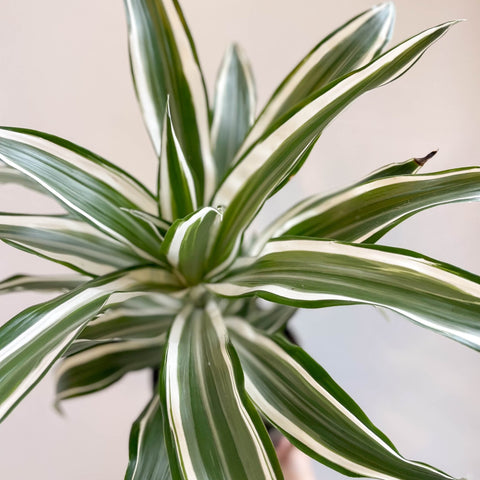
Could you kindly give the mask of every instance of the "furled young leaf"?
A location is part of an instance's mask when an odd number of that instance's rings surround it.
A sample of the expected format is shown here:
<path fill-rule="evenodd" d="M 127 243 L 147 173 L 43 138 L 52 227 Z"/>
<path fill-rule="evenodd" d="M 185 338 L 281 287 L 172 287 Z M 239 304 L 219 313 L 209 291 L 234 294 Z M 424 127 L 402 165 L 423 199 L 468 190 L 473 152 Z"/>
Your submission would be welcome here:
<path fill-rule="evenodd" d="M 63 204 L 66 209 L 74 212 L 87 222 L 115 239 L 127 244 L 138 253 L 152 260 L 158 255 L 159 247 L 158 239 L 147 225 L 123 211 L 122 208 L 138 209 L 152 214 L 156 213 L 157 205 L 153 196 L 142 186 L 121 170 L 90 152 L 62 139 L 35 131 L 21 129 L 1 128 L 0 133 L 0 158 L 6 163 L 27 175 L 45 188 Z"/>
<path fill-rule="evenodd" d="M 242 371 L 237 357 L 229 342 L 221 313 L 213 303 L 209 303 L 203 310 L 188 307 L 177 316 L 169 333 L 160 386 L 160 397 L 163 403 L 163 410 L 174 442 L 174 451 L 169 451 L 170 463 L 176 464 L 177 458 L 184 477 L 189 480 L 222 480 L 269 479 L 282 478 L 270 440 L 261 420 L 244 391 Z"/>
<path fill-rule="evenodd" d="M 0 281 L 0 293 L 6 293 L 29 290 L 36 291 L 68 291 L 79 286 L 89 280 L 89 278 L 84 276 L 78 275 L 15 275 Z"/>
<path fill-rule="evenodd" d="M 29 308 L 20 313 L 0 328 L 0 420 L 4 419 L 17 404 L 38 382 L 73 341 L 88 321 L 97 315 L 114 291 L 124 291 L 147 290 L 152 288 L 172 290 L 176 287 L 175 278 L 165 271 L 155 268 L 141 268 L 141 269 L 118 272 L 85 283 L 73 290 L 50 301 Z"/>
<path fill-rule="evenodd" d="M 209 128 L 209 107 L 202 74 L 191 36 L 180 8 L 176 0 L 125 0 L 129 29 L 129 39 L 131 67 L 136 90 L 146 124 L 156 152 L 160 157 L 162 132 L 162 121 L 165 114 L 167 98 L 169 96 L 173 122 L 179 141 L 195 180 L 198 205 L 204 204 L 212 193 L 215 185 L 215 166 L 210 149 Z"/>
<path fill-rule="evenodd" d="M 250 65 L 244 52 L 238 45 L 233 44 L 228 49 L 224 57 L 216 83 L 215 96 L 211 134 L 211 141 L 217 167 L 218 177 L 222 178 L 233 160 L 255 118 L 256 94 L 255 87 Z"/>
<path fill-rule="evenodd" d="M 109 303 L 105 309 L 83 329 L 78 338 L 93 340 L 118 339 L 151 338 L 167 332 L 175 316 L 183 306 L 180 301 L 170 296 L 152 292 L 152 293 L 138 296 L 114 303 L 114 296 L 110 298 Z"/>
<path fill-rule="evenodd" d="M 304 159 L 302 154 L 309 149 L 320 133 L 336 115 L 361 94 L 373 88 L 378 87 L 402 75 L 425 51 L 428 47 L 445 33 L 456 22 L 449 22 L 420 33 L 392 49 L 364 67 L 330 84 L 300 105 L 279 125 L 269 130 L 238 162 L 220 186 L 214 198 L 213 205 L 225 207 L 223 221 L 213 248 L 216 254 L 211 262 L 218 272 L 232 259 L 239 244 L 239 237 L 271 194 L 287 181 L 292 173 L 299 168 L 299 159 Z"/>
<path fill-rule="evenodd" d="M 197 197 L 194 179 L 179 142 L 177 138 L 172 120 L 169 103 L 168 101 L 164 117 L 162 141 L 162 149 L 159 160 L 160 162 L 158 174 L 158 190 L 160 214 L 166 220 L 170 222 L 183 217 L 193 212 L 197 207 Z"/>
<path fill-rule="evenodd" d="M 297 238 L 269 242 L 257 259 L 245 260 L 246 265 L 233 269 L 221 283 L 208 285 L 211 290 L 221 295 L 237 297 L 244 295 L 255 294 L 266 299 L 299 307 L 315 307 L 359 303 L 383 306 L 404 315 L 418 324 L 431 329 L 480 351 L 480 277 L 457 268 L 422 256 L 416 253 L 400 249 L 370 245 L 364 246 L 327 241 Z"/>
<path fill-rule="evenodd" d="M 405 175 L 382 178 L 354 185 L 329 196 L 313 196 L 293 207 L 272 224 L 256 242 L 252 250 L 253 254 L 257 253 L 270 238 L 284 236 L 302 236 L 356 242 L 374 243 L 395 226 L 416 213 L 431 207 L 450 203 L 474 201 L 480 201 L 480 168 L 472 167 L 421 175 Z"/>
<path fill-rule="evenodd" d="M 157 337 L 142 339 L 120 340 L 100 343 L 94 342 L 91 346 L 74 353 L 62 360 L 56 374 L 57 379 L 56 394 L 56 404 L 70 398 L 95 392 L 104 389 L 120 379 L 129 372 L 149 367 L 159 367 L 162 356 L 163 346 L 165 342 L 166 334 Z"/>
<path fill-rule="evenodd" d="M 258 118 L 255 124 L 241 148 L 237 159 L 245 153 L 269 128 L 273 124 L 289 111 L 315 92 L 342 76 L 368 63 L 380 53 L 390 39 L 393 28 L 395 16 L 395 9 L 392 2 L 386 2 L 370 9 L 355 17 L 329 35 L 315 46 L 301 61 L 283 81 L 275 91 Z"/>
<path fill-rule="evenodd" d="M 219 224 L 221 220 L 221 213 L 217 210 L 211 207 L 205 207 L 177 222 L 168 230 L 162 246 L 162 250 L 170 264 L 178 271 L 189 284 L 195 284 L 199 282 L 206 270 L 206 263 L 212 244 L 212 239 L 218 229 Z"/>
<path fill-rule="evenodd" d="M 317 460 L 346 475 L 389 480 L 397 479 L 401 480 L 422 479 L 434 480 L 451 479 L 452 477 L 422 463 L 413 462 L 402 457 L 391 443 L 371 422 L 358 406 L 311 357 L 300 348 L 290 343 L 278 335 L 271 338 L 240 320 L 231 320 L 228 324 L 231 337 L 245 373 L 247 392 L 264 416 L 295 445 Z"/>
<path fill-rule="evenodd" d="M 6 241 L 13 246 L 56 262 L 83 273 L 94 275 L 101 275 L 116 270 L 145 263 L 145 259 L 137 255 L 127 246 L 115 240 L 88 224 L 81 221 L 63 216 L 49 216 L 9 214 L 0 213 L 0 239 Z"/>
<path fill-rule="evenodd" d="M 129 462 L 125 478 L 125 480 L 172 480 L 172 476 L 170 472 L 167 449 L 163 431 L 163 422 L 159 396 L 156 393 L 152 398 L 145 409 L 134 423 L 131 430 L 129 444 Z"/>

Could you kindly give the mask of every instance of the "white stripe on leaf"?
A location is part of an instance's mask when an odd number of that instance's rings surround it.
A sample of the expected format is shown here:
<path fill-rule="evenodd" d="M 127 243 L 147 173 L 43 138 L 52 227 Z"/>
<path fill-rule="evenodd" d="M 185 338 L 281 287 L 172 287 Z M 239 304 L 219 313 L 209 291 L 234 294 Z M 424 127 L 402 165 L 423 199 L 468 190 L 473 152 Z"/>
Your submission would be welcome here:
<path fill-rule="evenodd" d="M 16 169 L 6 165 L 2 161 L 0 164 L 0 184 L 15 184 L 40 193 L 45 194 L 47 193 L 39 184 L 26 175 Z"/>
<path fill-rule="evenodd" d="M 82 170 L 88 173 L 121 193 L 140 209 L 152 214 L 156 213 L 156 205 L 153 196 L 146 191 L 141 185 L 130 177 L 123 173 L 116 167 L 114 168 L 105 162 L 92 161 L 93 155 L 89 158 L 80 155 L 74 151 L 52 141 L 54 137 L 49 141 L 35 134 L 1 128 L 0 131 L 0 138 L 10 140 L 31 146 L 35 148 L 43 151 L 54 157 L 57 157 Z M 3 160 L 8 164 L 8 160 Z"/>
<path fill-rule="evenodd" d="M 230 46 L 225 54 L 218 76 L 215 89 L 215 98 L 211 131 L 211 141 L 215 156 L 219 177 L 220 179 L 232 162 L 234 157 L 245 138 L 247 132 L 253 123 L 255 117 L 256 95 L 255 86 L 249 62 L 244 52 L 239 46 L 234 44 Z"/>
<path fill-rule="evenodd" d="M 0 281 L 0 292 L 3 293 L 14 292 L 27 290 L 38 291 L 68 291 L 91 279 L 85 276 L 77 275 L 15 275 Z"/>
<path fill-rule="evenodd" d="M 139 208 L 146 211 L 156 212 L 156 202 L 152 195 L 124 172 L 86 150 L 62 139 L 44 133 L 27 130 L 2 128 L 0 132 L 0 158 L 10 165 L 37 182 L 61 202 L 65 208 L 78 214 L 97 228 L 130 247 L 141 256 L 155 263 L 160 263 L 156 258 L 159 248 L 158 239 L 148 226 L 123 212 L 121 208 Z M 125 193 L 112 187 L 112 185 L 124 189 Z M 57 155 L 66 155 L 64 159 Z M 38 159 L 32 163 L 32 158 Z"/>
<path fill-rule="evenodd" d="M 354 18 L 320 42 L 293 70 L 276 90 L 259 116 L 237 156 L 236 161 L 244 154 L 279 117 L 283 113 L 296 105 L 300 99 L 297 98 L 300 85 L 305 81 L 310 87 L 303 92 L 303 98 L 341 76 L 370 62 L 389 40 L 392 32 L 395 15 L 395 9 L 392 2 L 387 2 L 376 6 Z M 363 43 L 368 46 L 361 55 L 353 53 L 351 47 L 346 52 L 341 49 L 339 58 L 335 58 L 334 69 L 331 65 L 331 58 L 335 51 L 343 43 L 352 44 L 357 47 Z M 366 39 L 365 30 L 369 31 Z"/>
<path fill-rule="evenodd" d="M 209 130 L 209 107 L 202 74 L 195 49 L 183 15 L 177 2 L 173 0 L 125 0 L 129 25 L 130 60 L 138 98 L 141 105 L 145 120 L 158 157 L 163 147 L 161 139 L 161 122 L 165 113 L 167 96 L 172 95 L 172 115 L 175 122 L 180 143 L 198 184 L 197 201 L 201 204 L 205 203 L 212 193 L 215 186 L 216 171 L 210 147 Z"/>
<path fill-rule="evenodd" d="M 186 281 L 192 284 L 198 283 L 206 272 L 207 266 L 207 260 L 210 254 L 212 248 L 212 244 L 221 221 L 222 215 L 217 209 L 210 207 L 205 207 L 175 223 L 168 232 L 162 245 L 162 251 L 166 256 L 169 262 L 182 276 Z"/>
<path fill-rule="evenodd" d="M 73 354 L 64 359 L 56 371 L 57 390 L 56 397 L 56 404 L 66 399 L 100 390 L 119 380 L 128 372 L 148 367 L 160 366 L 162 354 L 162 347 L 165 342 L 166 333 L 157 337 L 145 339 L 131 339 L 98 344 L 94 341 L 89 348 L 87 343 L 85 350 Z"/>
<path fill-rule="evenodd" d="M 189 306 L 178 315 L 170 331 L 163 368 L 163 384 L 161 398 L 165 399 L 165 409 L 175 445 L 176 453 L 186 478 L 202 480 L 220 474 L 232 479 L 254 478 L 259 479 L 278 479 L 278 467 L 272 466 L 274 460 L 263 426 L 255 412 L 248 409 L 241 383 L 237 384 L 239 365 L 235 363 L 229 348 L 227 333 L 220 313 L 215 305 L 209 303 L 204 311 L 196 310 Z M 234 438 L 236 455 L 228 455 L 223 446 L 225 440 Z M 203 432 L 201 442 L 191 440 L 202 423 L 207 430 Z M 206 452 L 210 452 L 208 462 L 202 460 Z"/>
<path fill-rule="evenodd" d="M 131 291 L 148 289 L 155 286 L 158 291 L 164 288 L 172 288 L 175 284 L 175 279 L 166 272 L 151 268 L 142 268 L 124 272 L 120 272 L 96 279 L 50 301 L 27 309 L 19 314 L 0 328 L 0 377 L 5 378 L 0 384 L 0 420 L 6 417 L 13 408 L 34 386 L 71 343 L 89 320 L 101 310 L 114 291 L 126 291 L 125 296 L 134 295 Z"/>
<path fill-rule="evenodd" d="M 159 168 L 158 191 L 160 206 L 160 212 L 164 219 L 170 222 L 177 219 L 185 216 L 197 209 L 197 195 L 193 177 L 177 137 L 172 120 L 169 101 L 167 99 L 167 105 L 164 117 L 162 140 L 162 150 L 159 160 Z"/>
<path fill-rule="evenodd" d="M 169 464 L 165 436 L 163 430 L 163 419 L 159 397 L 155 394 L 133 425 L 131 430 L 129 442 L 129 464 L 124 480 L 172 480 Z"/>
<path fill-rule="evenodd" d="M 384 54 L 366 66 L 344 77 L 318 92 L 313 99 L 309 99 L 293 111 L 284 122 L 263 136 L 244 156 L 229 173 L 216 192 L 213 204 L 225 207 L 224 220 L 218 234 L 214 249 L 221 254 L 211 261 L 211 269 L 224 264 L 227 257 L 231 256 L 235 240 L 240 236 L 253 219 L 268 198 L 284 185 L 301 166 L 310 148 L 323 130 L 337 114 L 362 93 L 379 86 L 404 72 L 410 61 L 417 59 L 456 22 L 448 22 L 417 35 Z"/>
<path fill-rule="evenodd" d="M 423 257 L 416 253 L 390 247 L 364 246 L 320 240 L 306 240 L 299 237 L 269 242 L 258 258 L 246 258 L 239 261 L 229 274 L 224 275 L 223 283 L 210 284 L 206 287 L 219 295 L 234 297 L 255 294 L 268 300 L 293 306 L 312 307 L 358 303 L 382 306 L 399 313 L 419 324 L 476 349 L 480 349 L 480 324 L 477 317 L 480 312 L 480 277 L 452 266 Z"/>
<path fill-rule="evenodd" d="M 265 138 L 257 143 L 239 163 L 237 167 L 227 178 L 220 187 L 215 196 L 215 203 L 221 205 L 229 205 L 238 191 L 240 186 L 246 184 L 250 178 L 265 161 L 286 141 L 309 122 L 315 119 L 318 114 L 347 94 L 354 91 L 355 87 L 362 86 L 362 91 L 378 87 L 408 70 L 411 63 L 399 62 L 399 69 L 394 63 L 413 48 L 419 49 L 414 51 L 412 61 L 416 60 L 424 52 L 427 46 L 417 47 L 426 41 L 430 46 L 429 36 L 436 40 L 447 31 L 446 30 L 457 22 L 453 21 L 427 30 L 413 37 L 387 52 L 377 59 L 323 91 L 314 99 L 301 108 Z M 393 73 L 388 70 L 389 66 L 393 66 Z M 358 93 L 352 94 L 355 98 Z"/>
<path fill-rule="evenodd" d="M 53 261 L 61 263 L 83 273 L 98 275 L 102 275 L 115 270 L 138 264 L 145 263 L 145 260 L 138 256 L 128 247 L 104 234 L 87 223 L 64 216 L 54 216 L 11 214 L 0 213 L 0 238 L 13 246 L 41 256 Z"/>
<path fill-rule="evenodd" d="M 318 460 L 331 462 L 343 473 L 348 473 L 386 480 L 420 478 L 452 479 L 453 478 L 429 466 L 403 458 L 387 440 L 383 438 L 360 409 L 306 353 L 278 337 L 269 338 L 243 321 L 234 319 L 227 322 L 245 371 L 247 391 L 265 416 L 294 442 L 299 442 L 311 456 L 313 451 Z M 327 426 L 322 422 L 325 418 L 329 420 Z M 284 388 L 288 388 L 288 395 L 284 394 Z M 351 449 L 353 445 L 357 445 L 358 450 Z M 300 417 L 297 412 L 305 412 Z"/>
<path fill-rule="evenodd" d="M 355 185 L 337 193 L 327 196 L 315 195 L 299 203 L 279 218 L 256 240 L 251 252 L 256 255 L 269 239 L 286 235 L 304 235 L 302 229 L 308 231 L 305 235 L 353 242 L 363 242 L 386 232 L 389 226 L 395 225 L 412 214 L 434 206 L 450 203 L 473 201 L 480 201 L 480 168 L 472 167 L 421 175 L 405 175 L 383 178 Z M 348 222 L 351 227 L 345 232 L 347 226 L 347 217 L 355 218 L 355 222 Z M 331 215 L 324 222 L 320 215 Z M 315 225 L 318 225 L 319 233 L 315 233 Z M 376 216 L 380 217 L 380 221 L 374 222 Z M 329 223 L 333 233 L 328 233 Z M 347 202 L 358 202 L 351 205 Z M 337 234 L 336 225 L 340 230 Z M 360 231 L 355 236 L 355 230 Z"/>

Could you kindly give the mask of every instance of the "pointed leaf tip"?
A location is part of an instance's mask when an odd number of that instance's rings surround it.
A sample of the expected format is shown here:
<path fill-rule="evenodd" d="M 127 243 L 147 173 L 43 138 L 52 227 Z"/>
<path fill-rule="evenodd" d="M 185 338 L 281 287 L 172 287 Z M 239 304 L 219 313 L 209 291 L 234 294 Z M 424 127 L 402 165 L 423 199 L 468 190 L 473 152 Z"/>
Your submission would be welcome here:
<path fill-rule="evenodd" d="M 384 2 L 377 4 L 374 8 L 378 10 L 385 10 L 393 13 L 395 10 L 395 5 L 393 1 L 388 1 Z"/>
<path fill-rule="evenodd" d="M 462 23 L 467 21 L 467 19 L 456 19 L 454 20 L 448 21 L 443 24 L 445 26 L 450 27 L 459 23 Z"/>
<path fill-rule="evenodd" d="M 417 164 L 421 166 L 425 165 L 427 161 L 433 157 L 438 153 L 439 149 L 437 147 L 437 149 L 430 152 L 430 153 L 423 157 L 418 158 L 414 158 L 414 160 Z"/>

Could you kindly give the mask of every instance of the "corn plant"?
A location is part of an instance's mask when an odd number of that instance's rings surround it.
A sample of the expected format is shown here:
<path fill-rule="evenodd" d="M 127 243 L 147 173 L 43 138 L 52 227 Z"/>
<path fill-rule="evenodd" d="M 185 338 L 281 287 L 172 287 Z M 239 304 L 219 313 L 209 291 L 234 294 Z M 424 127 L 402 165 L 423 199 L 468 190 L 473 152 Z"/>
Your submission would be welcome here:
<path fill-rule="evenodd" d="M 58 364 L 56 402 L 105 389 L 128 372 L 145 368 L 159 372 L 151 398 L 132 427 L 126 480 L 240 480 L 282 479 L 281 469 L 265 425 L 270 423 L 307 455 L 344 474 L 390 480 L 439 480 L 453 477 L 423 463 L 405 459 L 344 390 L 307 353 L 287 339 L 285 328 L 296 309 L 365 303 L 387 308 L 422 326 L 479 350 L 480 277 L 409 250 L 376 245 L 384 234 L 410 216 L 435 205 L 480 199 L 480 169 L 472 167 L 419 175 L 418 171 L 430 156 L 387 165 L 362 180 L 328 196 L 316 195 L 299 202 L 256 235 L 244 235 L 263 206 L 302 166 L 327 124 L 359 95 L 401 77 L 456 21 L 429 28 L 386 51 L 394 20 L 394 5 L 385 2 L 353 18 L 317 44 L 280 84 L 259 114 L 255 114 L 255 87 L 248 61 L 239 46 L 229 48 L 219 71 L 213 104 L 210 108 L 197 53 L 177 0 L 125 0 L 129 31 L 130 61 L 136 93 L 158 162 L 158 187 L 153 193 L 126 172 L 88 150 L 50 134 L 19 128 L 0 128 L 0 183 L 14 183 L 54 198 L 65 211 L 59 215 L 0 214 L 0 237 L 9 245 L 74 270 L 66 275 L 17 275 L 0 282 L 1 292 L 20 290 L 56 291 L 59 296 L 24 310 L 0 328 L 0 419 L 4 419 L 54 365 Z"/>

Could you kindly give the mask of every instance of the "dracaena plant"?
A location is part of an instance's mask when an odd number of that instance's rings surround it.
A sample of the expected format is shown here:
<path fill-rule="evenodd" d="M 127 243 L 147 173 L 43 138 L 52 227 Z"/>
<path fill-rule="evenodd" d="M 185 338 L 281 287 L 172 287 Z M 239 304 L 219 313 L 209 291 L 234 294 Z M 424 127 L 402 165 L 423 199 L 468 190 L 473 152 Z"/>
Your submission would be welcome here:
<path fill-rule="evenodd" d="M 426 30 L 386 51 L 394 20 L 393 4 L 378 5 L 350 20 L 315 46 L 281 83 L 259 115 L 255 115 L 255 92 L 251 70 L 243 52 L 235 45 L 227 51 L 217 79 L 214 101 L 210 107 L 197 54 L 180 8 L 175 0 L 125 0 L 129 31 L 131 68 L 136 92 L 158 161 L 158 189 L 152 193 L 126 172 L 89 151 L 52 135 L 19 128 L 0 129 L 0 182 L 15 183 L 51 196 L 65 209 L 62 215 L 23 215 L 8 212 L 0 215 L 0 236 L 7 244 L 75 270 L 75 274 L 56 276 L 17 275 L 1 282 L 1 291 L 26 290 L 59 291 L 59 296 L 21 312 L 0 328 L 0 416 L 3 420 L 54 364 L 58 364 L 57 402 L 103 389 L 130 371 L 146 368 L 160 372 L 150 400 L 132 427 L 127 480 L 279 479 L 283 476 L 264 422 L 272 424 L 297 447 L 315 459 L 347 475 L 386 479 L 447 479 L 453 477 L 425 464 L 405 459 L 340 386 L 306 352 L 286 339 L 285 328 L 297 309 L 352 304 L 378 305 L 399 313 L 415 323 L 479 350 L 480 277 L 412 251 L 375 245 L 385 233 L 415 213 L 445 203 L 478 200 L 480 193 L 480 168 L 465 168 L 428 174 L 416 174 L 427 158 L 389 164 L 357 183 L 329 196 L 315 195 L 292 207 L 256 236 L 243 236 L 262 207 L 301 167 L 326 125 L 359 95 L 400 77 L 456 22 L 449 22 Z"/>

